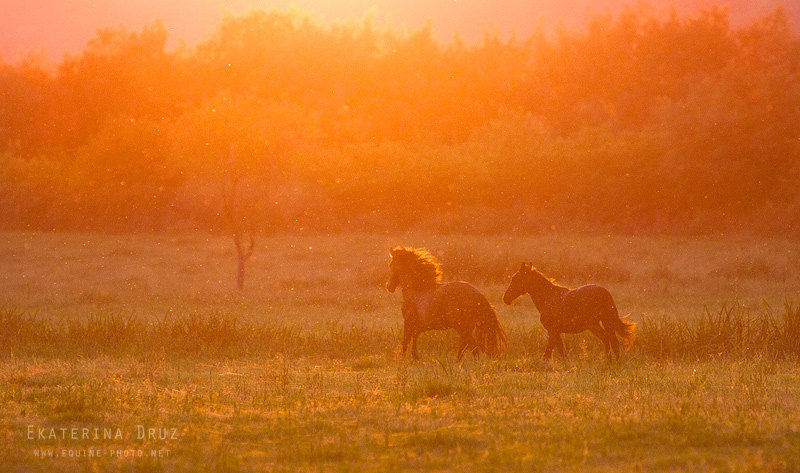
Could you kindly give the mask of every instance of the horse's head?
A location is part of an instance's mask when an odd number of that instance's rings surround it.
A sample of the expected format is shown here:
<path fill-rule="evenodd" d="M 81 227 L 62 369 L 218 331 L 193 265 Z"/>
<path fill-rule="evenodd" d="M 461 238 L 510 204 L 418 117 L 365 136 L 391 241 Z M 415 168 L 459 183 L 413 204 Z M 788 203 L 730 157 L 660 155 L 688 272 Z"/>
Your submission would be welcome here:
<path fill-rule="evenodd" d="M 503 297 L 503 301 L 507 304 L 511 304 L 515 299 L 528 292 L 533 273 L 532 267 L 532 263 L 528 262 L 524 262 L 520 266 L 519 270 L 511 277 L 511 281 Z"/>
<path fill-rule="evenodd" d="M 503 297 L 503 301 L 507 304 L 511 304 L 515 299 L 524 294 L 529 294 L 535 302 L 545 295 L 547 291 L 555 287 L 554 280 L 546 277 L 540 272 L 529 262 L 521 263 L 519 270 L 512 276 L 510 284 Z"/>
<path fill-rule="evenodd" d="M 389 264 L 390 276 L 385 288 L 392 294 L 399 287 L 422 289 L 429 289 L 434 287 L 441 281 L 441 271 L 437 262 L 427 250 L 421 248 L 395 247 L 390 250 L 391 260 Z"/>
<path fill-rule="evenodd" d="M 397 253 L 398 249 L 394 248 L 389 250 L 390 255 L 391 259 L 389 265 L 390 276 L 385 286 L 387 291 L 391 293 L 395 292 L 401 281 L 401 273 L 403 272 L 400 264 L 395 257 Z"/>

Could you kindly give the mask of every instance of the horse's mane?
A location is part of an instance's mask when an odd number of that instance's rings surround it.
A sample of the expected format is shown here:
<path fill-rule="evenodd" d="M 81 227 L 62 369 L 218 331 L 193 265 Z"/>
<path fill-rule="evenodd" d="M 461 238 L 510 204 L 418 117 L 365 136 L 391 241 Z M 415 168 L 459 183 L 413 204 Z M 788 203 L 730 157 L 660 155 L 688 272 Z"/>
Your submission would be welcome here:
<path fill-rule="evenodd" d="M 431 254 L 425 248 L 399 247 L 395 247 L 390 252 L 393 260 L 405 267 L 412 277 L 414 287 L 419 288 L 428 288 L 434 286 L 440 282 L 442 277 L 442 272 L 439 264 Z"/>
<path fill-rule="evenodd" d="M 532 272 L 537 278 L 537 284 L 541 287 L 551 287 L 549 286 L 558 287 L 566 287 L 560 285 L 555 282 L 555 278 L 548 278 L 536 268 L 531 268 Z"/>

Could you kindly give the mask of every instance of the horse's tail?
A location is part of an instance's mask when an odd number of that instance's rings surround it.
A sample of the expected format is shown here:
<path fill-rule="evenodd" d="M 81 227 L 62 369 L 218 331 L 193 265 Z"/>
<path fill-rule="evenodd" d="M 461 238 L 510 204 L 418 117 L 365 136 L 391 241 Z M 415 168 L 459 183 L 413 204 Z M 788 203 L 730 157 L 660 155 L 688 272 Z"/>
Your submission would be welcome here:
<path fill-rule="evenodd" d="M 475 338 L 480 348 L 488 355 L 494 358 L 499 358 L 506 352 L 507 346 L 507 339 L 506 334 L 498 319 L 497 314 L 493 306 L 487 302 L 481 305 L 481 311 L 480 318 L 475 328 Z"/>
<path fill-rule="evenodd" d="M 625 349 L 628 350 L 632 347 L 635 336 L 636 323 L 626 320 L 630 314 L 627 314 L 623 316 L 619 316 L 617 312 L 614 330 L 616 333 L 623 341 Z"/>

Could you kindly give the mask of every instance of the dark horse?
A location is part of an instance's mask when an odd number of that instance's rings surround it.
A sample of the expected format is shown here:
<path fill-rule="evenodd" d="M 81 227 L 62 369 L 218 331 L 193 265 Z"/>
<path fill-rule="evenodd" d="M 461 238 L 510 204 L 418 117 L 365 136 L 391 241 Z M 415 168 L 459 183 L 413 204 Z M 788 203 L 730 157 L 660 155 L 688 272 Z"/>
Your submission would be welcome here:
<path fill-rule="evenodd" d="M 430 330 L 440 330 L 455 329 L 460 337 L 458 356 L 459 361 L 466 350 L 470 349 L 476 358 L 480 350 L 493 357 L 498 357 L 505 351 L 507 343 L 505 333 L 499 322 L 495 310 L 484 296 L 470 284 L 463 282 L 440 283 L 442 275 L 439 265 L 430 253 L 423 249 L 397 247 L 390 250 L 390 277 L 386 285 L 386 290 L 393 294 L 399 286 L 402 290 L 403 300 L 401 309 L 404 320 L 402 351 L 404 356 L 410 340 L 412 343 L 412 355 L 415 360 L 419 358 L 417 350 L 417 338 L 423 332 Z"/>
<path fill-rule="evenodd" d="M 619 348 L 618 335 L 624 340 L 626 348 L 630 347 L 634 338 L 635 323 L 624 320 L 619 315 L 611 294 L 603 287 L 596 285 L 587 285 L 572 289 L 558 285 L 533 268 L 531 263 L 523 263 L 512 277 L 511 282 L 503 297 L 505 303 L 510 304 L 517 298 L 526 293 L 530 295 L 541 316 L 541 323 L 550 335 L 544 353 L 544 359 L 550 359 L 554 347 L 565 357 L 564 347 L 560 333 L 574 334 L 589 330 L 603 342 L 609 361 L 611 361 L 611 349 L 619 360 Z"/>

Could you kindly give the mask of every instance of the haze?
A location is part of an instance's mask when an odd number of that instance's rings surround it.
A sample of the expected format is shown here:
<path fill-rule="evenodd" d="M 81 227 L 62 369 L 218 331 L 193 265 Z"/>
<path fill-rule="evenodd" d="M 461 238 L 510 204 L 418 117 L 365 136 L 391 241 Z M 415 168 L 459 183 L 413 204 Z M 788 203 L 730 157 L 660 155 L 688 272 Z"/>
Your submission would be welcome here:
<path fill-rule="evenodd" d="M 590 13 L 617 13 L 632 2 L 623 0 L 596 1 L 586 0 L 511 0 L 502 2 L 467 0 L 296 0 L 292 2 L 287 0 L 141 0 L 137 1 L 121 0 L 5 0 L 0 3 L 0 56 L 11 61 L 28 51 L 44 51 L 51 59 L 59 60 L 64 53 L 78 53 L 98 29 L 123 24 L 133 31 L 160 18 L 170 33 L 170 45 L 175 46 L 183 42 L 191 45 L 212 33 L 225 15 L 241 14 L 254 9 L 285 9 L 292 6 L 311 12 L 328 21 L 339 21 L 372 15 L 378 23 L 413 29 L 421 27 L 429 20 L 440 39 L 449 40 L 456 33 L 468 41 L 479 39 L 486 27 L 495 28 L 504 35 L 516 34 L 524 38 L 540 24 L 550 30 L 560 23 L 569 28 L 579 28 Z M 673 5 L 683 14 L 711 5 L 719 4 L 729 6 L 732 24 L 742 24 L 755 17 L 763 16 L 781 2 L 774 0 L 731 0 L 727 2 L 710 0 L 679 0 L 675 2 L 651 2 L 661 10 Z M 795 28 L 800 24 L 800 5 L 790 2 L 784 4 Z"/>

